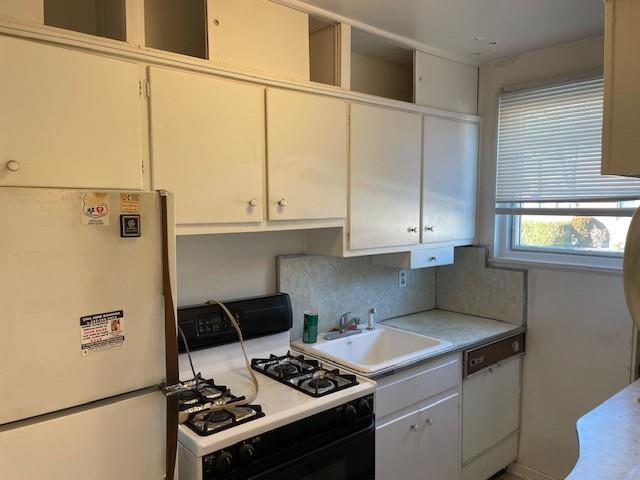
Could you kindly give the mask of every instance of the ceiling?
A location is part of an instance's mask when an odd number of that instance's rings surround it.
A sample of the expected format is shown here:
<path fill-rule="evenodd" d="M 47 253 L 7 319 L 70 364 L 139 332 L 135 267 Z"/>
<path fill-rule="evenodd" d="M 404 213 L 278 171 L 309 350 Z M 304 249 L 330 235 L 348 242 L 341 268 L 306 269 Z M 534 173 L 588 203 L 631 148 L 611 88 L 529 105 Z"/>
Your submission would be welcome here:
<path fill-rule="evenodd" d="M 588 37 L 602 34 L 604 21 L 604 5 L 602 0 L 303 0 L 303 2 L 370 25 L 467 59 L 474 62 L 484 62 Z"/>

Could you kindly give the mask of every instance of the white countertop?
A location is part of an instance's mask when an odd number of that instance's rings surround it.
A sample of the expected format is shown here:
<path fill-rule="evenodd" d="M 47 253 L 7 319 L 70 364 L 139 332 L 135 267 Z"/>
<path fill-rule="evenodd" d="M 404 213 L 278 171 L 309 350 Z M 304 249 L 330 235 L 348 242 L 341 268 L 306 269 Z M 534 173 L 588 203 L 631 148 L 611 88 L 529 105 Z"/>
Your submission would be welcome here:
<path fill-rule="evenodd" d="M 567 480 L 635 480 L 640 479 L 640 379 L 624 389 L 579 419 L 577 425 L 580 455 L 577 463 Z"/>
<path fill-rule="evenodd" d="M 445 350 L 437 352 L 438 355 L 466 348 L 524 330 L 524 327 L 506 322 L 437 309 L 432 310 L 386 320 L 382 324 L 425 335 L 450 342 L 451 346 Z"/>

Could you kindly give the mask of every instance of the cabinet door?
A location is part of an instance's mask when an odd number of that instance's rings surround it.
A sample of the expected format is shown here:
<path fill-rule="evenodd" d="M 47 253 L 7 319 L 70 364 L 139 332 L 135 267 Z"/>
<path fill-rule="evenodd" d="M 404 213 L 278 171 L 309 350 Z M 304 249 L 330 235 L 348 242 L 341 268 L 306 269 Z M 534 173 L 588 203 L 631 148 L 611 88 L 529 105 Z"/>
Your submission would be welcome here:
<path fill-rule="evenodd" d="M 520 358 L 512 358 L 470 376 L 463 383 L 463 461 L 467 462 L 482 452 L 490 448 L 503 440 L 519 428 L 520 396 Z"/>
<path fill-rule="evenodd" d="M 437 117 L 424 116 L 424 154 L 422 220 L 422 243 L 450 242 L 457 244 L 471 243 L 475 237 L 478 147 L 478 124 Z"/>
<path fill-rule="evenodd" d="M 375 440 L 376 446 L 375 459 L 376 473 L 375 478 L 382 479 L 421 480 L 425 478 L 423 467 L 424 463 L 421 458 L 421 429 L 419 412 L 416 410 L 406 415 L 376 427 L 376 436 Z"/>
<path fill-rule="evenodd" d="M 421 150 L 421 117 L 415 114 L 378 107 L 353 104 L 351 108 L 350 208 L 350 249 L 358 249 L 418 244 L 419 238 Z"/>
<path fill-rule="evenodd" d="M 342 100 L 288 91 L 268 89 L 267 97 L 268 216 L 270 220 L 291 220 L 337 218 L 344 218 L 346 213 L 347 151 L 347 104 Z"/>
<path fill-rule="evenodd" d="M 275 75 L 295 80 L 308 81 L 310 73 L 309 60 L 309 35 L 308 14 L 298 10 L 264 0 L 207 0 L 207 7 L 209 22 L 208 35 L 210 60 L 230 65 L 236 65 L 265 73 L 271 76 Z"/>
<path fill-rule="evenodd" d="M 201 75 L 151 67 L 149 72 L 151 85 L 151 115 L 152 181 L 153 189 L 167 189 L 175 194 L 176 223 L 183 224 L 259 222 L 262 217 L 262 172 L 264 160 L 264 89 L 256 86 Z"/>
<path fill-rule="evenodd" d="M 8 37 L 0 37 L 0 186 L 18 186 L 135 189 L 142 189 L 140 69 L 136 64 L 72 50 Z"/>
<path fill-rule="evenodd" d="M 603 145 L 602 174 L 640 176 L 640 160 L 637 155 L 640 150 L 640 119 L 638 115 L 640 108 L 640 85 L 638 81 L 640 74 L 640 63 L 638 59 L 638 45 L 640 45 L 640 3 L 631 1 L 605 0 L 605 44 Z"/>
<path fill-rule="evenodd" d="M 415 103 L 436 108 L 470 114 L 477 114 L 477 93 L 478 71 L 477 67 L 463 64 L 422 52 L 415 51 Z"/>
<path fill-rule="evenodd" d="M 427 473 L 422 476 L 430 480 L 458 480 L 461 475 L 461 434 L 459 397 L 457 393 L 420 410 L 420 419 L 422 442 L 419 457 L 422 471 Z"/>

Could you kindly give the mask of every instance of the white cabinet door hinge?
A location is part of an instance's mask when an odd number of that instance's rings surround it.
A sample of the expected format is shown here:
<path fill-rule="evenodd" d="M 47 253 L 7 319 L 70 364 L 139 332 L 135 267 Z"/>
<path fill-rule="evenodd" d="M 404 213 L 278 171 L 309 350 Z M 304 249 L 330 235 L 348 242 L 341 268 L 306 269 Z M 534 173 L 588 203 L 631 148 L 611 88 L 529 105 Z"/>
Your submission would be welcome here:
<path fill-rule="evenodd" d="M 146 173 L 145 172 L 145 168 L 144 159 L 141 159 L 141 166 L 142 174 Z"/>
<path fill-rule="evenodd" d="M 347 115 L 347 126 L 350 126 L 351 124 L 351 115 L 349 112 Z"/>
<path fill-rule="evenodd" d="M 139 81 L 139 94 L 140 96 L 144 96 L 146 98 L 150 98 L 151 96 L 151 92 L 149 80 L 145 79 Z"/>

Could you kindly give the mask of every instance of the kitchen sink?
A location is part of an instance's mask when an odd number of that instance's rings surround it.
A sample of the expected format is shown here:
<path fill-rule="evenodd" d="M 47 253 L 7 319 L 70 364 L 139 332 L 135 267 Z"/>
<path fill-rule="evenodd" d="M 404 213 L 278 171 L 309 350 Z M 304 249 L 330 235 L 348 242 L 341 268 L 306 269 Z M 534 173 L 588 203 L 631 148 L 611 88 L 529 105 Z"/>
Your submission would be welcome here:
<path fill-rule="evenodd" d="M 294 348 L 307 354 L 322 358 L 367 376 L 379 373 L 431 355 L 436 352 L 446 349 L 452 343 L 431 337 L 377 324 L 374 331 L 364 330 L 359 334 L 331 340 L 320 340 L 314 344 L 306 344 L 301 341 L 296 341 L 292 344 Z"/>

